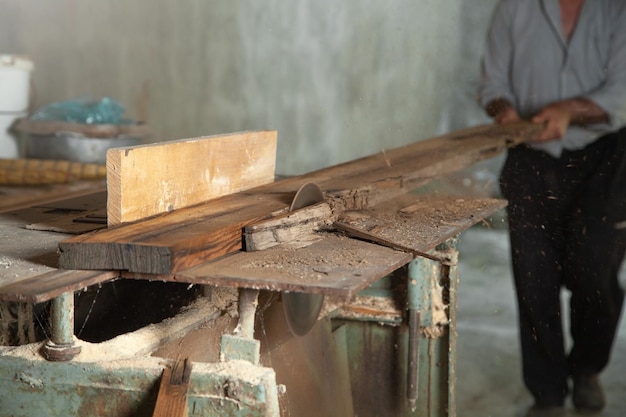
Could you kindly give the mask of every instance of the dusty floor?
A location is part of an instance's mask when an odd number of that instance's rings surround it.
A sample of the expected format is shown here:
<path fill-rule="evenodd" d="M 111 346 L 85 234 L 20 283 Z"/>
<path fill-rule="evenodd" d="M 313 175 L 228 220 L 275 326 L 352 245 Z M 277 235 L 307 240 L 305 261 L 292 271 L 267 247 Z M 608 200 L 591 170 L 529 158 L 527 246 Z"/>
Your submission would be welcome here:
<path fill-rule="evenodd" d="M 504 228 L 475 227 L 464 233 L 459 243 L 460 259 L 459 271 L 460 279 L 458 315 L 458 386 L 457 408 L 459 417 L 514 417 L 523 416 L 532 400 L 522 383 L 520 373 L 519 346 L 516 323 L 516 311 L 509 260 L 508 234 Z M 626 323 L 623 319 L 608 369 L 602 375 L 602 382 L 607 396 L 608 406 L 603 412 L 595 415 L 603 417 L 626 417 L 626 403 L 623 399 L 626 389 Z M 579 416 L 568 402 L 568 416 Z M 621 282 L 626 282 L 626 275 L 623 270 Z"/>

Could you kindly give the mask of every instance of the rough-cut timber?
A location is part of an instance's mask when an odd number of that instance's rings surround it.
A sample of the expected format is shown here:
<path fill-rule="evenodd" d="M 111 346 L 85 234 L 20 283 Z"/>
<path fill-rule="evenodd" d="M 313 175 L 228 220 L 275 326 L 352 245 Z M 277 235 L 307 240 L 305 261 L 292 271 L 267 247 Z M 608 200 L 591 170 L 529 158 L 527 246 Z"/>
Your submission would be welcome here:
<path fill-rule="evenodd" d="M 333 210 L 326 201 L 294 211 L 286 213 L 261 222 L 249 225 L 244 228 L 244 247 L 246 251 L 250 251 L 261 250 L 282 244 L 288 244 L 294 247 L 297 246 L 303 247 L 308 245 L 319 239 L 315 232 L 326 229 L 329 229 L 332 224 Z"/>
<path fill-rule="evenodd" d="M 134 221 L 158 214 L 202 203 L 214 198 L 242 191 L 274 181 L 277 139 L 277 131 L 255 131 L 180 140 L 147 145 L 109 149 L 107 153 L 107 216 L 109 226 Z"/>
<path fill-rule="evenodd" d="M 286 210 L 299 187 L 306 182 L 316 182 L 332 201 L 333 210 L 359 209 L 371 207 L 375 204 L 408 192 L 440 175 L 465 168 L 477 162 L 497 155 L 509 146 L 529 140 L 541 130 L 541 126 L 527 123 L 504 126 L 485 125 L 418 142 L 374 155 L 213 200 L 203 204 L 165 214 L 160 217 L 72 238 L 60 243 L 59 266 L 68 269 L 113 269 L 156 274 L 168 274 L 180 271 L 242 248 L 242 229 L 248 225 Z"/>

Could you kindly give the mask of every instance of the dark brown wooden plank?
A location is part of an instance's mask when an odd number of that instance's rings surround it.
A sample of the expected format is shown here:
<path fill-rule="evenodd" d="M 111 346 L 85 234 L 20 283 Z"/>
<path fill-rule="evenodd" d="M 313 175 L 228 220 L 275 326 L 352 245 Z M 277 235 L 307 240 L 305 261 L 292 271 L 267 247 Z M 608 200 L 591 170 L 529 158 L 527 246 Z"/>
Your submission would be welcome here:
<path fill-rule="evenodd" d="M 283 180 L 187 209 L 182 209 L 152 219 L 66 240 L 60 244 L 60 267 L 71 269 L 114 269 L 145 273 L 166 274 L 180 271 L 237 250 L 241 249 L 241 230 L 244 226 L 268 217 L 287 208 L 297 189 L 305 182 L 316 182 L 342 208 L 367 208 L 374 204 L 407 192 L 439 175 L 464 168 L 480 160 L 494 156 L 512 144 L 526 141 L 538 132 L 541 126 L 523 123 L 504 126 L 481 126 L 430 139 L 300 176 Z"/>
<path fill-rule="evenodd" d="M 165 274 L 182 270 L 192 266 L 242 249 L 242 230 L 245 225 L 267 217 L 271 212 L 279 212 L 287 208 L 290 197 L 286 198 L 273 195 L 255 195 L 243 193 L 224 197 L 213 203 L 176 211 L 159 217 L 129 225 L 121 225 L 98 233 L 88 234 L 69 239 L 59 244 L 59 265 L 66 269 L 110 269 L 157 274 Z"/>

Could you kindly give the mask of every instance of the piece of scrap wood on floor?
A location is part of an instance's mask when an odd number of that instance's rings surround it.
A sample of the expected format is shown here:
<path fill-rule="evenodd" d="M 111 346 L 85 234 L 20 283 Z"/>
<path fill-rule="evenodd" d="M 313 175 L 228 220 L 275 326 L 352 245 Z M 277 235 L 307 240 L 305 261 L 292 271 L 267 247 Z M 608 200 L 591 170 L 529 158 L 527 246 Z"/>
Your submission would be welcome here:
<path fill-rule="evenodd" d="M 187 399 L 187 395 L 192 368 L 192 365 L 188 358 L 177 359 L 171 367 L 166 367 L 163 372 L 154 412 L 152 417 L 186 417 L 188 414 Z"/>

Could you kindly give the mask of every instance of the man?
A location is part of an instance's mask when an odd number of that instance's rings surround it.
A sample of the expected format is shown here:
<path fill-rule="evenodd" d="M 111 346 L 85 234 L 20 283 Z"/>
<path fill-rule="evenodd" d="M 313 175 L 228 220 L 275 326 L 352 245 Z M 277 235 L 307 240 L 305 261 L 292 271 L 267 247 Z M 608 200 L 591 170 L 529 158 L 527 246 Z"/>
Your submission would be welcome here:
<path fill-rule="evenodd" d="M 572 400 L 577 410 L 599 411 L 606 405 L 598 375 L 607 366 L 625 295 L 618 282 L 618 273 L 626 248 L 626 85 L 626 0 L 501 0 L 496 8 L 488 34 L 480 93 L 482 104 L 498 124 L 510 123 L 525 119 L 545 126 L 533 143 L 510 149 L 500 179 L 503 194 L 509 200 L 508 213 L 513 269 L 518 305 L 524 382 L 536 401 L 528 415 L 561 415 L 569 391 L 568 378 L 573 382 Z M 566 353 L 561 318 L 560 294 L 562 286 L 570 290 L 570 306 L 572 349 Z"/>

